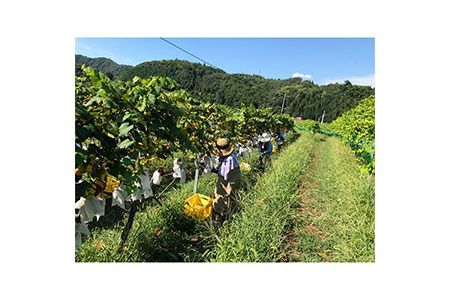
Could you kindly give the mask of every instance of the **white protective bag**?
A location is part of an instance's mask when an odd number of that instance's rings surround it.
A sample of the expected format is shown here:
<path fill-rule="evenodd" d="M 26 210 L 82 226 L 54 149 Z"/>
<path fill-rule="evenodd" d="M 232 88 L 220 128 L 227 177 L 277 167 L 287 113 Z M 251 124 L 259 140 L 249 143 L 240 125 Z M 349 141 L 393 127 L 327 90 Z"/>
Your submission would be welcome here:
<path fill-rule="evenodd" d="M 95 216 L 98 219 L 105 214 L 105 200 L 100 198 L 92 197 L 91 197 L 87 199 L 83 197 L 81 197 L 75 204 L 75 208 L 80 210 L 78 215 L 81 217 L 81 221 L 86 223 L 87 222 L 91 222 Z"/>
<path fill-rule="evenodd" d="M 143 193 L 144 198 L 147 198 L 153 196 L 153 191 L 152 191 L 150 178 L 148 173 L 145 170 L 144 174 L 140 175 L 139 177 L 141 181 L 141 185 Z"/>
<path fill-rule="evenodd" d="M 123 186 L 119 186 L 119 188 L 117 188 L 113 191 L 112 196 L 112 206 L 113 206 L 117 205 L 123 209 L 125 209 L 125 202 L 128 201 L 128 197 L 127 193 L 125 189 L 123 189 Z"/>
<path fill-rule="evenodd" d="M 180 178 L 180 183 L 184 183 L 186 180 L 186 173 L 183 167 L 183 163 L 177 157 L 174 161 L 173 166 L 173 174 L 172 174 L 174 178 Z"/>
<path fill-rule="evenodd" d="M 82 241 L 82 235 L 88 236 L 90 234 L 89 230 L 87 226 L 84 222 L 78 223 L 76 221 L 75 226 L 75 247 L 77 248 L 81 245 Z"/>
<path fill-rule="evenodd" d="M 162 178 L 161 173 L 157 170 L 153 173 L 152 178 L 152 183 L 155 185 L 160 185 L 161 183 Z"/>

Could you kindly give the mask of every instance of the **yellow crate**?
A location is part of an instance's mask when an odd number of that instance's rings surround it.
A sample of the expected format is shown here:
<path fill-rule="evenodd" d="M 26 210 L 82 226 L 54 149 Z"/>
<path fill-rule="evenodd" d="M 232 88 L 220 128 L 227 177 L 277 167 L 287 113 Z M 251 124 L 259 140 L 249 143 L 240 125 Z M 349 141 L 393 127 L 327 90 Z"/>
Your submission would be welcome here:
<path fill-rule="evenodd" d="M 184 213 L 188 216 L 193 217 L 199 220 L 204 220 L 209 217 L 212 211 L 212 206 L 213 198 L 197 193 L 186 199 L 186 203 L 184 207 Z"/>

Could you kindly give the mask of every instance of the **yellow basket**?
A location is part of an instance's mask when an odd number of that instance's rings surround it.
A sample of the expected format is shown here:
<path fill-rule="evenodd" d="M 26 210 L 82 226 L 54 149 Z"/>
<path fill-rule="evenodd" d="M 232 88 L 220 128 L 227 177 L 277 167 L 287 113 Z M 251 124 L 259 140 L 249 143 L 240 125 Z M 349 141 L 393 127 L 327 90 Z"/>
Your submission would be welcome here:
<path fill-rule="evenodd" d="M 248 163 L 242 162 L 240 164 L 240 169 L 243 171 L 247 172 L 251 171 L 251 167 Z"/>
<path fill-rule="evenodd" d="M 193 217 L 199 220 L 204 220 L 209 217 L 212 211 L 212 206 L 213 198 L 197 193 L 186 199 L 186 203 L 184 207 L 184 213 L 188 216 Z"/>

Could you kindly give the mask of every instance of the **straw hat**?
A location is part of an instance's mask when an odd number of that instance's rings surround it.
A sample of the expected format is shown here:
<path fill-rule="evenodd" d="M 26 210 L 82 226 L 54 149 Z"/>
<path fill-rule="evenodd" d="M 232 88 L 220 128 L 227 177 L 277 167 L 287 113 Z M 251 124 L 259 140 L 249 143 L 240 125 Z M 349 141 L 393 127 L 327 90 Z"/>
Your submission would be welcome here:
<path fill-rule="evenodd" d="M 226 156 L 232 153 L 234 149 L 234 147 L 227 138 L 218 138 L 216 142 L 216 147 L 219 151 L 222 156 Z"/>

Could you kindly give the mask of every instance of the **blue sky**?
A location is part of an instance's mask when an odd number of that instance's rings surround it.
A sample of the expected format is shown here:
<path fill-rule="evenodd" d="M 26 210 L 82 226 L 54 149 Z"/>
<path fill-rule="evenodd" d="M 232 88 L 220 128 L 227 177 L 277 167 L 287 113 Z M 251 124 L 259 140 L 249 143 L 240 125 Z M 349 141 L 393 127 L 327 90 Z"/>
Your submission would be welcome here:
<path fill-rule="evenodd" d="M 314 81 L 318 84 L 324 84 L 349 80 L 354 84 L 358 84 L 375 86 L 374 74 L 375 70 L 375 38 L 166 38 L 171 42 L 188 51 L 211 64 L 229 73 L 257 74 L 267 78 L 275 78 L 286 79 L 295 76 Z M 182 59 L 194 62 L 202 62 L 158 38 L 77 38 L 75 42 L 75 53 L 93 57 L 107 57 L 121 64 L 136 65 L 146 61 L 168 59 Z"/>

